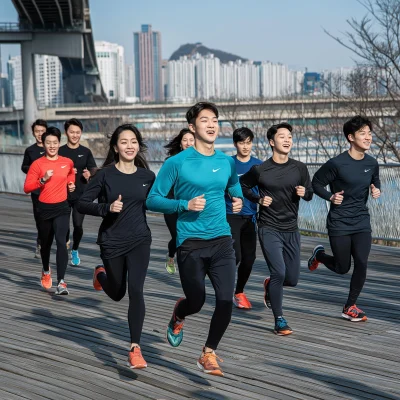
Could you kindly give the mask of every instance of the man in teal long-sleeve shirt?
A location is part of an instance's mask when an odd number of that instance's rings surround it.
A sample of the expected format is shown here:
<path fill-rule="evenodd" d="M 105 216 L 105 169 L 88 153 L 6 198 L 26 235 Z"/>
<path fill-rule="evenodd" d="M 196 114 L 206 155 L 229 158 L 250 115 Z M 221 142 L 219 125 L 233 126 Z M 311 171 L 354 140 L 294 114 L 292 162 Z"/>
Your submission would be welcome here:
<path fill-rule="evenodd" d="M 175 347 L 179 346 L 183 338 L 183 326 L 185 317 L 199 312 L 205 301 L 205 275 L 209 276 L 215 290 L 216 300 L 216 307 L 210 324 L 209 335 L 197 364 L 200 369 L 209 374 L 223 376 L 223 372 L 218 364 L 215 351 L 231 319 L 232 307 L 232 298 L 234 289 L 236 266 L 230 227 L 226 219 L 225 190 L 232 198 L 233 212 L 241 212 L 243 196 L 236 172 L 235 164 L 232 158 L 213 148 L 219 132 L 218 111 L 214 103 L 200 102 L 189 109 L 186 115 L 190 130 L 195 134 L 195 146 L 190 148 L 167 160 L 161 168 L 148 197 L 146 205 L 149 210 L 161 212 L 165 214 L 178 212 L 177 233 L 177 259 L 182 287 L 186 297 L 178 300 L 175 306 L 173 314 L 167 329 L 167 337 L 170 344 Z M 168 199 L 167 195 L 173 186 L 175 199 Z"/>

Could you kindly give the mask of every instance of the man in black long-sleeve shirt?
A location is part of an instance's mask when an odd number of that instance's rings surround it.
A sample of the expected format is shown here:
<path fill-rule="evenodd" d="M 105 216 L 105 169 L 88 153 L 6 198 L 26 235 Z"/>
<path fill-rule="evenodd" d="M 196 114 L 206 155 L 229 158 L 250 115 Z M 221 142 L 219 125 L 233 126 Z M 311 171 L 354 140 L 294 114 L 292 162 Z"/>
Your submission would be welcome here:
<path fill-rule="evenodd" d="M 342 312 L 342 317 L 354 322 L 367 320 L 366 314 L 356 306 L 356 302 L 365 282 L 368 258 L 371 246 L 371 231 L 370 216 L 366 205 L 370 191 L 373 198 L 377 199 L 380 195 L 379 166 L 376 159 L 364 153 L 370 148 L 372 140 L 372 123 L 367 119 L 357 115 L 344 124 L 343 131 L 351 146 L 349 150 L 331 159 L 320 168 L 314 176 L 312 183 L 315 193 L 322 198 L 331 203 L 327 219 L 327 227 L 333 256 L 327 255 L 322 245 L 316 246 L 308 262 L 309 270 L 314 271 L 321 262 L 331 270 L 339 274 L 346 274 L 350 269 L 352 256 L 354 261 L 354 271 L 351 279 L 349 295 Z M 324 188 L 329 185 L 330 191 Z"/>
<path fill-rule="evenodd" d="M 32 133 L 35 138 L 36 142 L 25 150 L 24 155 L 23 161 L 21 167 L 22 172 L 27 174 L 31 164 L 39 158 L 43 156 L 45 152 L 43 146 L 41 138 L 43 133 L 45 133 L 47 126 L 47 122 L 41 119 L 37 119 L 32 125 Z M 33 208 L 33 213 L 38 233 L 39 232 L 38 223 L 38 206 L 40 190 L 36 190 L 31 193 L 31 197 Z M 35 258 L 41 258 L 40 253 L 40 242 L 39 233 L 37 235 L 36 243 Z"/>
<path fill-rule="evenodd" d="M 258 231 L 260 244 L 271 274 L 264 282 L 264 301 L 266 306 L 272 309 L 275 319 L 275 327 L 274 332 L 278 335 L 287 335 L 293 332 L 285 320 L 282 313 L 283 286 L 296 286 L 299 278 L 300 268 L 300 236 L 297 223 L 300 197 L 309 202 L 312 198 L 313 193 L 311 182 L 307 168 L 304 163 L 288 158 L 292 145 L 292 126 L 286 122 L 271 126 L 267 133 L 267 137 L 273 150 L 273 156 L 262 164 L 252 167 L 249 172 L 240 177 L 240 181 L 244 196 L 253 202 L 260 204 L 258 223 Z M 254 193 L 251 189 L 258 185 L 259 194 Z"/>
<path fill-rule="evenodd" d="M 83 128 L 83 124 L 78 120 L 73 118 L 65 122 L 64 127 L 67 138 L 67 144 L 59 148 L 59 155 L 69 158 L 73 161 L 76 175 L 76 188 L 74 192 L 68 194 L 68 202 L 70 206 L 72 214 L 73 230 L 73 241 L 71 253 L 71 264 L 76 266 L 80 264 L 80 259 L 78 250 L 83 234 L 83 228 L 84 214 L 77 211 L 77 205 L 79 198 L 84 191 L 88 180 L 93 172 L 97 167 L 94 158 L 90 149 L 80 144 Z M 68 229 L 66 240 L 68 249 L 70 241 L 70 230 Z"/>

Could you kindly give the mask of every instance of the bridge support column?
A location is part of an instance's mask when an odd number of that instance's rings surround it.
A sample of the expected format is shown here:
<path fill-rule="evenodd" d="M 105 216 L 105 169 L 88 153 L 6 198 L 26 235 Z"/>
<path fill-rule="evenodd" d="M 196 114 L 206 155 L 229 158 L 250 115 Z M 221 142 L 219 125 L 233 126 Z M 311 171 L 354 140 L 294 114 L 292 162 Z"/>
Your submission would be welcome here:
<path fill-rule="evenodd" d="M 26 41 L 21 43 L 21 64 L 22 70 L 23 92 L 24 120 L 24 124 L 23 128 L 24 134 L 24 143 L 29 143 L 32 137 L 31 132 L 31 125 L 36 118 L 37 110 L 34 85 L 34 64 L 32 47 L 32 41 Z"/>

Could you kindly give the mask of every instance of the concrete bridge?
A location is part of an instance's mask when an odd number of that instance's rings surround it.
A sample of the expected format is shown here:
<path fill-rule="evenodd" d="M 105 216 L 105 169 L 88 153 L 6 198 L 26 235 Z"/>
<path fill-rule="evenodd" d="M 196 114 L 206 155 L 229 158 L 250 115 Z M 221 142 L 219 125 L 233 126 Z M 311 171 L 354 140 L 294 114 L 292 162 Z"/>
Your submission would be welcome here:
<path fill-rule="evenodd" d="M 19 17 L 19 23 L 0 23 L 0 43 L 19 43 L 21 47 L 24 109 L 23 113 L 24 127 L 23 131 L 28 134 L 30 124 L 38 117 L 34 83 L 34 69 L 33 54 L 41 54 L 58 56 L 63 66 L 64 96 L 66 102 L 106 102 L 106 97 L 100 79 L 95 52 L 90 15 L 89 0 L 57 0 L 53 2 L 33 0 L 12 0 Z"/>

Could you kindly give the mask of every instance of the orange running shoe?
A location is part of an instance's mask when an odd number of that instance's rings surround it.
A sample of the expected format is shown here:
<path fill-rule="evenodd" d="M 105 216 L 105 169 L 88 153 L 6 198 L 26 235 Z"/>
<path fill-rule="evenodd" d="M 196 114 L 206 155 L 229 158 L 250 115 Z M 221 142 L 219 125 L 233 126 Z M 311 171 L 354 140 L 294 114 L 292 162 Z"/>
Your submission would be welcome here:
<path fill-rule="evenodd" d="M 233 296 L 233 303 L 237 308 L 244 309 L 251 309 L 252 307 L 252 306 L 245 293 L 238 293 Z"/>
<path fill-rule="evenodd" d="M 51 270 L 49 266 L 49 270 L 48 273 L 46 273 L 42 270 L 41 280 L 40 282 L 42 287 L 46 290 L 47 290 L 51 289 L 52 285 L 52 283 Z"/>
<path fill-rule="evenodd" d="M 346 307 L 344 305 L 342 313 L 342 317 L 349 320 L 353 322 L 367 321 L 367 317 L 365 313 L 359 308 L 354 304 L 354 305 Z"/>
<path fill-rule="evenodd" d="M 204 373 L 216 376 L 224 376 L 224 374 L 218 363 L 218 361 L 223 362 L 223 360 L 216 355 L 214 351 L 207 353 L 204 352 L 204 348 L 203 347 L 203 351 L 200 357 L 197 362 L 197 365 Z"/>
<path fill-rule="evenodd" d="M 93 275 L 93 286 L 95 290 L 101 291 L 102 289 L 102 287 L 100 283 L 97 278 L 98 274 L 102 272 L 106 273 L 106 271 L 103 265 L 97 265 L 95 269 Z"/>
<path fill-rule="evenodd" d="M 142 355 L 140 347 L 135 347 L 129 352 L 128 359 L 128 366 L 132 369 L 142 369 L 147 367 L 147 364 Z"/>

